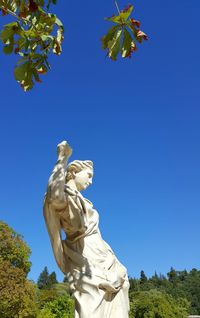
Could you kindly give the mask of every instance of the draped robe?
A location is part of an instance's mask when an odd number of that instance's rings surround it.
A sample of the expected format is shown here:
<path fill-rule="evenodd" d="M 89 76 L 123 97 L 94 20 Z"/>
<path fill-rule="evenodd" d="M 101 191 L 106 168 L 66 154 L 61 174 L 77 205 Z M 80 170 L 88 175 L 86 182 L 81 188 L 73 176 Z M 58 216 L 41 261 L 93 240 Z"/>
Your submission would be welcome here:
<path fill-rule="evenodd" d="M 119 262 L 111 248 L 102 238 L 98 225 L 99 221 L 99 217 L 98 213 L 93 207 L 92 203 L 81 195 L 81 193 L 66 186 L 65 187 L 66 206 L 62 209 L 56 204 L 47 191 L 44 203 L 44 215 L 52 246 L 55 258 L 59 267 L 67 277 L 72 292 L 75 299 L 75 318 L 128 318 L 129 305 L 128 294 L 129 285 L 126 268 Z M 61 231 L 64 231 L 66 238 L 62 239 Z"/>

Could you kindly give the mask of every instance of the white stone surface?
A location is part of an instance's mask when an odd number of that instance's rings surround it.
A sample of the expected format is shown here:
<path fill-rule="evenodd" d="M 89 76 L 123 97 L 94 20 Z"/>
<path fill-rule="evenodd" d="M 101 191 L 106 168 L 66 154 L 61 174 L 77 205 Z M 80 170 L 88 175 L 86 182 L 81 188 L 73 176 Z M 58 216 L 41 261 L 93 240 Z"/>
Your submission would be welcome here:
<path fill-rule="evenodd" d="M 76 301 L 75 314 L 75 318 L 128 318 L 129 305 L 128 294 L 129 285 L 126 268 L 119 262 L 109 245 L 103 240 L 98 227 L 99 219 L 98 213 L 94 208 L 91 202 L 82 196 L 80 191 L 85 189 L 92 183 L 93 171 L 93 163 L 90 161 L 74 161 L 65 168 L 68 159 L 72 152 L 71 147 L 64 141 L 58 145 L 58 160 L 50 177 L 44 203 L 44 215 L 52 246 L 55 258 L 59 267 L 69 280 L 70 287 Z M 66 239 L 62 240 L 61 233 L 62 229 L 66 234 Z"/>

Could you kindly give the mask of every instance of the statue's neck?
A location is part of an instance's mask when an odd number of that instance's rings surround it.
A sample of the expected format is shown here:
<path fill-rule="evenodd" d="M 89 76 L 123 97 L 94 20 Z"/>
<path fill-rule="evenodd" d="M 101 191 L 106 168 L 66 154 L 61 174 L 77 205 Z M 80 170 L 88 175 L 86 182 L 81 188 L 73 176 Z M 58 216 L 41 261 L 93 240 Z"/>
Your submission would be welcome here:
<path fill-rule="evenodd" d="M 76 184 L 73 179 L 71 179 L 65 184 L 73 190 L 79 191 L 77 188 Z"/>

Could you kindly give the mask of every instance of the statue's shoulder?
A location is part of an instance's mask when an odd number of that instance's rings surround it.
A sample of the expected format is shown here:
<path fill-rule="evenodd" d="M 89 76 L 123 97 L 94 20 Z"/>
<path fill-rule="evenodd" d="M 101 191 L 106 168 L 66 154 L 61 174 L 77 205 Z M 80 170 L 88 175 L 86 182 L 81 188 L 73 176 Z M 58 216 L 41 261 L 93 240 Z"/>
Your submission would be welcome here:
<path fill-rule="evenodd" d="M 92 206 L 93 206 L 93 204 L 89 199 L 85 198 L 83 199 Z"/>

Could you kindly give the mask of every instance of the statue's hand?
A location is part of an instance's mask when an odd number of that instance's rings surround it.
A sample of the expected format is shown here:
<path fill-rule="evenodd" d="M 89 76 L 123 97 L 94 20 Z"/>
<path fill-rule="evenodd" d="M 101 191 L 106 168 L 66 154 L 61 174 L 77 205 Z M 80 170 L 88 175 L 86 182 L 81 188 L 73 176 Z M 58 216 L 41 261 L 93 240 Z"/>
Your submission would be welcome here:
<path fill-rule="evenodd" d="M 70 157 L 72 153 L 72 149 L 67 142 L 68 141 L 63 141 L 57 145 L 57 146 L 58 159 L 66 159 Z"/>

